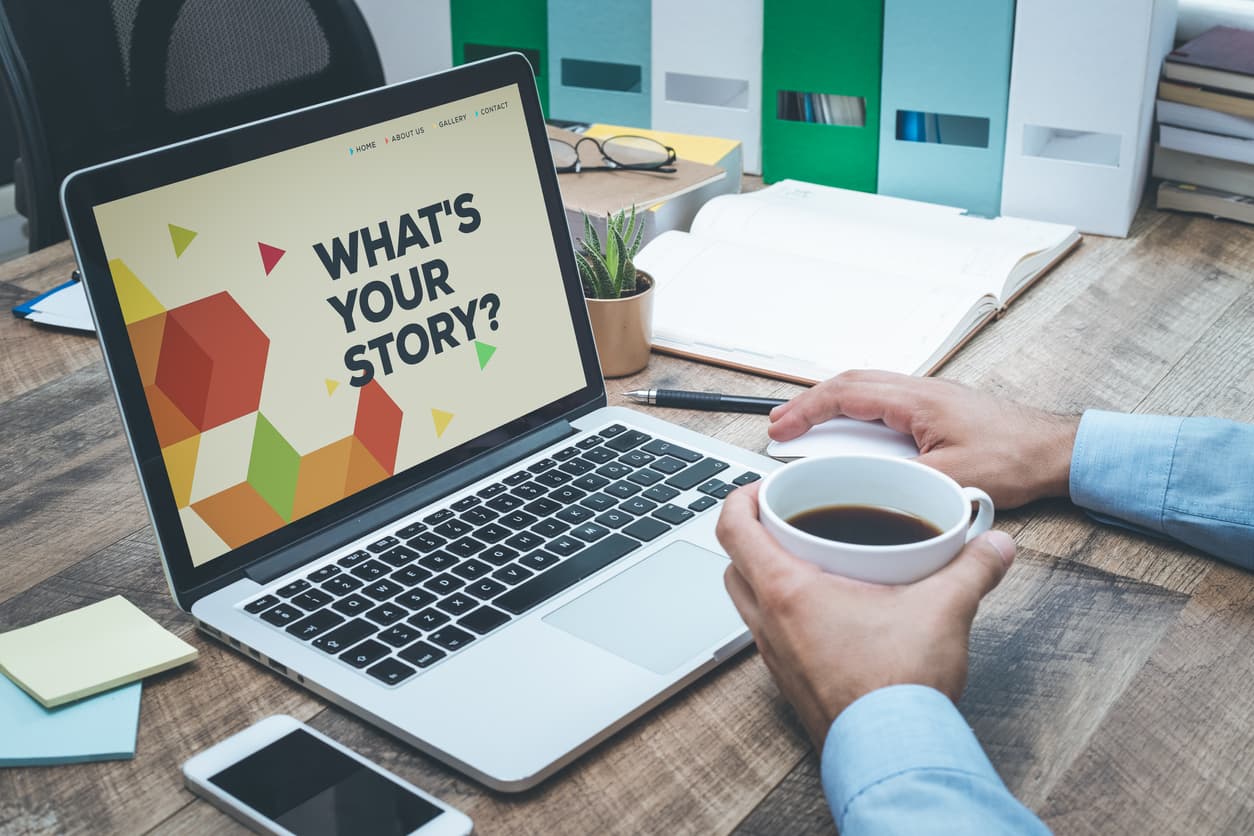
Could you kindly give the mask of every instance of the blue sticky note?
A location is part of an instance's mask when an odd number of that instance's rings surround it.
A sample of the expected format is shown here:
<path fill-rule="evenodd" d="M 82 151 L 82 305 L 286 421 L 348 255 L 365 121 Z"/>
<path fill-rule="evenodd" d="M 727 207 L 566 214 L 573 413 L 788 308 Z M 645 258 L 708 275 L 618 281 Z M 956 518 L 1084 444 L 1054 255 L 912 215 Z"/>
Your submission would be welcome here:
<path fill-rule="evenodd" d="M 46 709 L 5 676 L 0 675 L 0 767 L 46 765 L 133 758 L 136 745 L 142 684 L 137 682 L 52 709 Z"/>

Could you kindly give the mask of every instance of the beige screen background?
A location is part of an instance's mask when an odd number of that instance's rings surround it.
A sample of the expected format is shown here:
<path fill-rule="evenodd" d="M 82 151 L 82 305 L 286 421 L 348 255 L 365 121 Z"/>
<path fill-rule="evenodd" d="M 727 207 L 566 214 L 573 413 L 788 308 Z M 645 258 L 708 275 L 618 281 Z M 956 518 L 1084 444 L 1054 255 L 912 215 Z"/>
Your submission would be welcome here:
<path fill-rule="evenodd" d="M 98 206 L 96 215 L 193 559 L 197 565 L 582 387 L 583 373 L 517 89 L 512 86 Z M 385 375 L 376 348 L 363 353 L 375 366 L 374 384 L 354 387 L 345 351 L 418 322 L 429 333 L 429 318 L 458 306 L 472 318 L 473 338 L 454 316 L 452 334 L 459 343 L 409 366 L 389 347 L 393 372 Z M 411 311 L 394 304 L 389 318 L 374 324 L 355 309 L 356 330 L 347 334 L 343 318 L 327 300 L 399 274 L 406 295 L 413 294 L 408 270 L 437 258 L 445 263 L 450 294 L 426 297 Z M 357 272 L 332 279 L 314 248 L 363 229 L 380 239 L 384 221 L 394 242 L 407 213 L 429 246 L 411 236 L 409 250 L 390 261 L 380 248 L 377 267 L 368 267 L 360 240 Z M 462 216 L 436 211 L 440 243 L 420 208 L 460 200 L 480 215 L 477 229 L 461 232 Z M 407 345 L 416 352 L 422 340 L 411 333 Z M 376 289 L 371 298 L 376 311 L 384 298 Z"/>

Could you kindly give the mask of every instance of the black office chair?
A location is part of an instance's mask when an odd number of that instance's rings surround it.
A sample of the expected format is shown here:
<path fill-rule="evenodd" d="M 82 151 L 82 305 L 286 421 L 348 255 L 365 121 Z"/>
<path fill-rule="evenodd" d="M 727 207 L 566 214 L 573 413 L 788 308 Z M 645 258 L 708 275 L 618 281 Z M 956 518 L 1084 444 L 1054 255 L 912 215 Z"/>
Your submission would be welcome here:
<path fill-rule="evenodd" d="M 30 250 L 36 250 L 66 238 L 59 202 L 60 180 L 77 168 L 377 86 L 384 80 L 375 44 L 354 0 L 0 0 L 0 63 L 17 124 L 20 159 L 14 163 L 17 210 L 27 218 Z"/>

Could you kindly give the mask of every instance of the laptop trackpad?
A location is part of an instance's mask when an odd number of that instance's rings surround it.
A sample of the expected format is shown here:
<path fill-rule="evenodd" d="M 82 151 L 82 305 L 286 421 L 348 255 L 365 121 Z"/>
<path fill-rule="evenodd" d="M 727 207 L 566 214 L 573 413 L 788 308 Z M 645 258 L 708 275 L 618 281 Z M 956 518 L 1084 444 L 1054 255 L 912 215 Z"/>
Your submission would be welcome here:
<path fill-rule="evenodd" d="M 728 562 L 725 557 L 685 541 L 678 541 L 545 617 L 544 621 L 657 674 L 667 674 L 744 626 L 724 589 L 723 574 Z"/>

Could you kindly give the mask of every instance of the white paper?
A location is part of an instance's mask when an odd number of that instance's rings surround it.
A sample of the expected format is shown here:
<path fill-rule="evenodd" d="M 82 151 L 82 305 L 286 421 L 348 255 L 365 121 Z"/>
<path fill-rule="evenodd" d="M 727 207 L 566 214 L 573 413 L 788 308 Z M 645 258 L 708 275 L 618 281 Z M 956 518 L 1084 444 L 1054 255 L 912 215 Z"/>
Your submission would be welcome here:
<path fill-rule="evenodd" d="M 94 332 L 94 325 L 88 305 L 83 283 L 79 280 L 40 300 L 26 317 L 32 322 L 90 332 Z"/>

